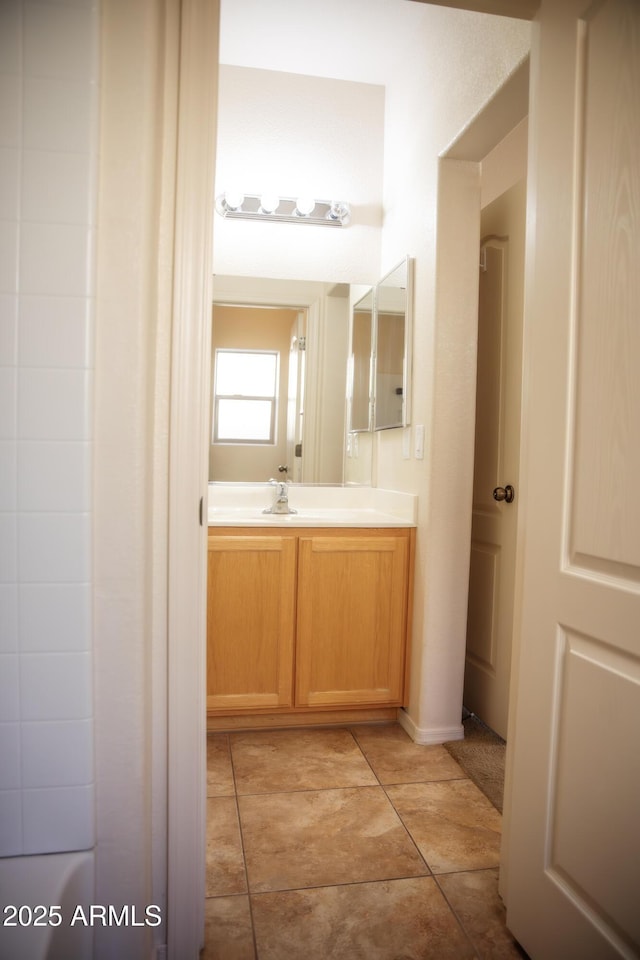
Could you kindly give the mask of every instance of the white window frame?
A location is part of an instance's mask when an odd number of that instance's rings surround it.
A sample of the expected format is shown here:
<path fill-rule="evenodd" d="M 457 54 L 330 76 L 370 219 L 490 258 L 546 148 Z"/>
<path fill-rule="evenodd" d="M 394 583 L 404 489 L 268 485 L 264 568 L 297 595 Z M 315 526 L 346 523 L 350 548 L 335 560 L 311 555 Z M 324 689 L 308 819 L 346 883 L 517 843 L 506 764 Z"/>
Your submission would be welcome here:
<path fill-rule="evenodd" d="M 277 416 L 279 389 L 280 365 L 280 351 L 269 349 L 248 349 L 229 347 L 215 348 L 214 367 L 214 378 L 212 424 L 212 444 L 219 445 L 233 445 L 274 446 L 277 441 Z M 274 391 L 272 395 L 221 394 L 217 390 L 217 364 L 219 354 L 254 354 L 274 356 L 276 360 L 274 382 Z M 236 400 L 269 402 L 271 406 L 270 426 L 268 439 L 253 438 L 232 438 L 226 437 L 222 440 L 218 436 L 218 409 L 220 400 Z"/>

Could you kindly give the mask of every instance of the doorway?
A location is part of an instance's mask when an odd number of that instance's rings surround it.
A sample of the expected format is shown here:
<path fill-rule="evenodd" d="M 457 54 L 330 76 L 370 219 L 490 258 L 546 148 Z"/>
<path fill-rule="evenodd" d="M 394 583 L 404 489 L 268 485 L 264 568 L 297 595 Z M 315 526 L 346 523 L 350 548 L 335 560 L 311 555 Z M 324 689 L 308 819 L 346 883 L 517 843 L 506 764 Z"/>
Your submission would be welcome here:
<path fill-rule="evenodd" d="M 194 321 L 178 328 L 173 351 L 176 375 L 172 388 L 172 452 L 170 526 L 170 567 L 175 573 L 170 582 L 169 608 L 170 612 L 168 674 L 170 678 L 168 702 L 169 726 L 169 878 L 170 953 L 173 944 L 194 942 L 202 928 L 202 906 L 193 875 L 203 876 L 204 816 L 201 801 L 205 769 L 203 735 L 205 712 L 201 697 L 193 698 L 193 682 L 204 675 L 204 649 L 194 643 L 184 645 L 185 623 L 187 636 L 203 637 L 205 583 L 202 576 L 206 543 L 204 530 L 196 526 L 197 511 L 193 507 L 202 496 L 205 471 L 200 459 L 205 447 L 205 427 L 199 414 L 197 423 L 191 422 L 193 410 L 198 408 L 198 397 L 206 396 L 209 383 L 210 342 L 202 326 Z M 211 228 L 205 215 L 206 205 L 191 203 L 195 191 L 183 189 L 182 194 L 186 209 L 178 236 L 187 238 L 178 247 L 178 268 L 185 264 L 185 283 L 175 293 L 183 317 L 197 316 L 192 307 L 196 303 L 198 316 L 206 317 L 211 303 L 211 280 L 206 270 Z M 185 142 L 194 149 L 186 156 L 199 175 L 193 179 L 202 184 L 204 196 L 212 192 L 205 175 L 211 168 L 210 157 L 204 158 L 196 145 L 202 141 L 193 128 L 185 132 Z M 455 243 L 455 256 L 448 257 L 446 271 L 457 296 L 459 288 L 459 242 Z M 207 76 L 204 48 L 199 50 L 200 57 L 183 57 L 193 75 Z M 180 560 L 202 552 L 203 561 L 195 578 Z M 193 116 L 214 115 L 215 107 L 208 101 Z M 202 31 L 189 30 L 184 33 L 194 46 Z M 465 327 L 465 342 L 455 345 L 469 353 Z M 185 818 L 184 811 L 195 809 L 195 816 Z M 456 621 L 456 656 L 460 646 Z M 466 463 L 461 482 L 466 487 Z M 195 223 L 201 231 L 186 229 Z M 456 555 L 462 567 L 465 559 Z M 465 411 L 469 406 L 464 392 Z M 466 445 L 471 459 L 471 443 Z M 462 168 L 454 163 L 456 173 Z M 469 222 L 475 228 L 473 216 Z"/>

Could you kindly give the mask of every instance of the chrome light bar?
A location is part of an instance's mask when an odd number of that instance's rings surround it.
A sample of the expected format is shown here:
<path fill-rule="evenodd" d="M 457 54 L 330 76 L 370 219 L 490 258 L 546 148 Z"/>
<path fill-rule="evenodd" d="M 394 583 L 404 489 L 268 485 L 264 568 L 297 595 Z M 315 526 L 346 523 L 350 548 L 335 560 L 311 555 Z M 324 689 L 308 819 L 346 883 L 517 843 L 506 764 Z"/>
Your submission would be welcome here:
<path fill-rule="evenodd" d="M 343 227 L 350 223 L 350 206 L 344 201 L 330 201 L 248 194 L 242 195 L 228 191 L 216 198 L 216 210 L 222 216 L 229 218 L 275 222 L 290 222 Z"/>

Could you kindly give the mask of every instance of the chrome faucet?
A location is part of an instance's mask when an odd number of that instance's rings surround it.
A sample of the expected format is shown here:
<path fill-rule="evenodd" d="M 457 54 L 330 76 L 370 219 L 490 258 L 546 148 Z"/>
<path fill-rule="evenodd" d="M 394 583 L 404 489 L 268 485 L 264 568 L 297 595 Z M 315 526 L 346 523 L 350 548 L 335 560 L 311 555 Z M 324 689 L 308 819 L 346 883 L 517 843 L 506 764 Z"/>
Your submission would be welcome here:
<path fill-rule="evenodd" d="M 277 481 L 272 479 L 268 482 L 275 486 L 275 493 L 274 500 L 271 506 L 262 511 L 266 514 L 295 514 L 297 511 L 289 506 L 288 497 L 288 485 L 286 481 Z"/>

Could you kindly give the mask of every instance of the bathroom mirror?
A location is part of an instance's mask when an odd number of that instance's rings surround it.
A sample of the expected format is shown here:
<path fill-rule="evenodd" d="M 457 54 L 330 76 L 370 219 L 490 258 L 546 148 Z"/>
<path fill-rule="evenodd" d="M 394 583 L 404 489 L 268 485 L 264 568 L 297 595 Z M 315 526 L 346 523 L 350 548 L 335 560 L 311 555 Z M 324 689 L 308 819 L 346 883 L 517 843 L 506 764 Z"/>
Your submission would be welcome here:
<path fill-rule="evenodd" d="M 209 454 L 209 482 L 265 482 L 273 478 L 305 483 L 342 484 L 346 482 L 368 485 L 371 481 L 370 457 L 364 449 L 357 462 L 357 478 L 345 477 L 346 392 L 349 345 L 350 284 L 344 283 L 217 275 L 213 277 L 211 419 Z M 258 352 L 277 351 L 277 386 L 273 398 L 252 397 L 245 387 L 230 385 L 219 391 L 216 386 L 216 350 Z M 244 408 L 263 406 L 270 400 L 274 407 L 274 435 L 260 438 L 224 436 L 222 440 L 214 412 L 222 406 Z"/>
<path fill-rule="evenodd" d="M 351 321 L 351 345 L 349 361 L 349 383 L 348 387 L 349 409 L 349 429 L 351 433 L 367 431 L 371 430 L 371 372 L 373 337 L 373 311 L 374 301 L 373 288 L 368 293 L 354 304 Z"/>
<path fill-rule="evenodd" d="M 407 426 L 410 422 L 410 390 L 412 323 L 412 259 L 407 257 L 381 280 L 375 287 L 374 356 L 374 405 L 373 428 L 379 430 Z"/>

